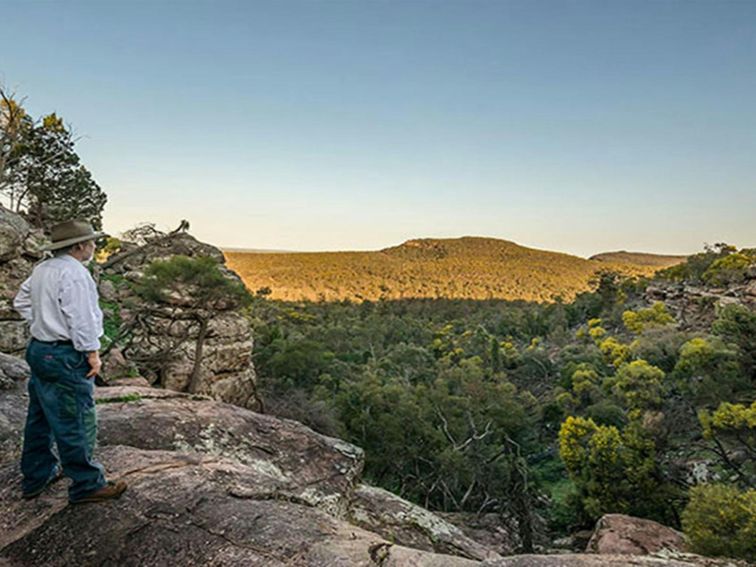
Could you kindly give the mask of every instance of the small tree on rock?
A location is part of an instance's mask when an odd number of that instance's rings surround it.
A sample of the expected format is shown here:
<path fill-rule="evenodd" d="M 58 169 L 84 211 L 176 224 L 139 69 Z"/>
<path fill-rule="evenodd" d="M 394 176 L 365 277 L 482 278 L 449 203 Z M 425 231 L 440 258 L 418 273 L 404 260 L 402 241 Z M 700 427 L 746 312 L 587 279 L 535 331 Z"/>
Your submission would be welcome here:
<path fill-rule="evenodd" d="M 194 363 L 189 383 L 188 390 L 193 393 L 198 390 L 203 348 L 208 334 L 209 324 L 218 312 L 245 306 L 250 303 L 252 298 L 242 283 L 230 278 L 224 274 L 215 260 L 205 256 L 194 258 L 178 255 L 166 260 L 156 260 L 147 267 L 143 278 L 135 290 L 144 299 L 160 304 L 179 305 L 186 316 L 198 325 L 195 347 Z"/>

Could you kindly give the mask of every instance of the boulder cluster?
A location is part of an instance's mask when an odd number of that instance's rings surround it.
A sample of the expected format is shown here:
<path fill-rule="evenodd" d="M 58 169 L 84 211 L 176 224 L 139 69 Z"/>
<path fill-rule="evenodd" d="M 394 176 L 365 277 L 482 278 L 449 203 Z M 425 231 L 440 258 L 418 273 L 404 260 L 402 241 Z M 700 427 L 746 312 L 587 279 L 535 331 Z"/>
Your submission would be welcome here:
<path fill-rule="evenodd" d="M 717 308 L 732 304 L 743 306 L 756 311 L 756 267 L 752 266 L 746 270 L 742 282 L 732 283 L 726 286 L 717 287 L 678 282 L 670 282 L 658 280 L 651 283 L 646 287 L 645 298 L 650 303 L 660 301 L 664 303 L 667 311 L 674 316 L 682 330 L 704 330 L 709 328 L 717 315 Z"/>

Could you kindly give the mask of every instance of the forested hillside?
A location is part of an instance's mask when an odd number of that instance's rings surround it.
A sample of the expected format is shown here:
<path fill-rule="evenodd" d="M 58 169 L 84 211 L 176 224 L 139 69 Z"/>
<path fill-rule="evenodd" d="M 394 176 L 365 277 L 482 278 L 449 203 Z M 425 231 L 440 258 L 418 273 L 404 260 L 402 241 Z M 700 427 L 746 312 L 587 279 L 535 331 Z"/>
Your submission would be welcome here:
<path fill-rule="evenodd" d="M 454 239 L 416 239 L 380 251 L 360 252 L 264 253 L 225 251 L 228 265 L 240 275 L 251 290 L 268 288 L 272 299 L 325 301 L 425 298 L 470 299 L 522 299 L 530 301 L 553 301 L 557 296 L 568 302 L 578 293 L 588 290 L 590 281 L 597 270 L 608 268 L 627 275 L 650 275 L 660 267 L 678 263 L 681 259 L 660 257 L 664 263 L 635 262 L 634 258 L 590 260 L 566 254 L 528 248 L 506 240 L 478 237 L 465 237 Z"/>
<path fill-rule="evenodd" d="M 366 474 L 370 481 L 434 510 L 500 514 L 501 521 L 517 529 L 523 550 L 540 540 L 588 527 L 605 512 L 624 512 L 684 528 L 697 550 L 707 553 L 754 557 L 754 454 L 756 346 L 756 276 L 754 251 L 717 245 L 658 275 L 653 283 L 707 289 L 714 323 L 702 329 L 680 324 L 662 302 L 649 302 L 645 291 L 652 281 L 603 272 L 594 290 L 578 294 L 574 301 L 542 304 L 519 301 L 447 299 L 417 299 L 352 302 L 281 302 L 258 295 L 253 307 L 256 332 L 255 361 L 269 411 L 298 419 L 325 433 L 340 435 L 366 449 Z"/>

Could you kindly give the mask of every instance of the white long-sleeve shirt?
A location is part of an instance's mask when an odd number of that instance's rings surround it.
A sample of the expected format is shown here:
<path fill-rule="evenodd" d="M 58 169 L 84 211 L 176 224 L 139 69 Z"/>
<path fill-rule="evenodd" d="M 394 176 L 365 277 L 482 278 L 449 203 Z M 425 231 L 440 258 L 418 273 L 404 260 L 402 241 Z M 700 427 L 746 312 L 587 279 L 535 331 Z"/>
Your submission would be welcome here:
<path fill-rule="evenodd" d="M 14 307 L 31 325 L 30 330 L 33 337 L 41 341 L 72 340 L 75 350 L 89 352 L 100 349 L 99 337 L 103 335 L 103 315 L 98 302 L 98 294 L 95 282 L 87 269 L 79 260 L 68 254 L 64 254 L 46 260 L 35 266 L 30 277 L 25 280 L 14 300 Z"/>

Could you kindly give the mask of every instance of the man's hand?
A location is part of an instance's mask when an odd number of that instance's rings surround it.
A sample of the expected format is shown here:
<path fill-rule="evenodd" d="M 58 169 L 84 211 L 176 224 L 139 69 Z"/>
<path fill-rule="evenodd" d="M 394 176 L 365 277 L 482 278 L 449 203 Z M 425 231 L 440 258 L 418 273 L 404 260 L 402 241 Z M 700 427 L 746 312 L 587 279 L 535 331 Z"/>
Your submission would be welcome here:
<path fill-rule="evenodd" d="M 88 354 L 88 361 L 91 368 L 86 377 L 88 378 L 95 377 L 99 372 L 101 368 L 102 364 L 98 351 L 93 351 Z"/>

